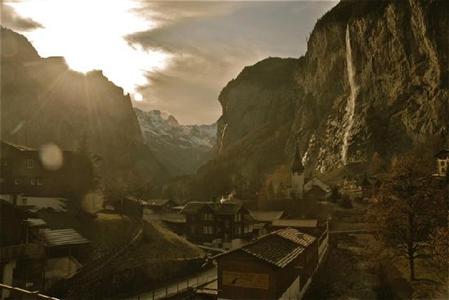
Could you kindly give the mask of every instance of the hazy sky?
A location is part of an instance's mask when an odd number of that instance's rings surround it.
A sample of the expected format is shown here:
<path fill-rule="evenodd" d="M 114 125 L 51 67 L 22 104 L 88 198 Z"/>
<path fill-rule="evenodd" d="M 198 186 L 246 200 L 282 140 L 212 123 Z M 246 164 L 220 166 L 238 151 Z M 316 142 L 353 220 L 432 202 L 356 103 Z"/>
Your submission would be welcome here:
<path fill-rule="evenodd" d="M 244 66 L 251 65 L 268 56 L 297 57 L 305 53 L 307 39 L 317 19 L 334 5 L 337 1 L 244 1 L 175 1 L 117 0 L 5 0 L 2 11 L 2 24 L 27 36 L 42 56 L 64 56 L 72 69 L 84 72 L 94 69 L 102 69 L 108 78 L 132 94 L 135 105 L 145 110 L 158 109 L 172 113 L 182 124 L 215 122 L 222 112 L 217 99 L 219 93 L 229 80 L 236 77 Z"/>

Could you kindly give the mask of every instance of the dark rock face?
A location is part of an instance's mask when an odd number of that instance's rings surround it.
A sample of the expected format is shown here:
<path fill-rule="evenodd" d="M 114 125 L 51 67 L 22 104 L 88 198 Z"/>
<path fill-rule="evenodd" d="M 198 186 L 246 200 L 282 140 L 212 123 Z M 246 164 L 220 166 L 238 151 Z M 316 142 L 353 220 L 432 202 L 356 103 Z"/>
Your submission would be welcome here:
<path fill-rule="evenodd" d="M 138 123 L 132 108 L 130 97 L 123 94 L 123 90 L 112 83 L 99 70 L 83 74 L 70 70 L 62 57 L 41 58 L 26 38 L 10 30 L 2 28 L 2 55 L 1 60 L 2 76 L 1 129 L 2 139 L 15 143 L 37 148 L 46 143 L 54 143 L 64 150 L 75 150 L 83 140 L 86 140 L 90 152 L 97 154 L 102 157 L 101 170 L 105 178 L 121 178 L 129 183 L 134 177 L 141 182 L 165 176 L 165 171 L 149 150 L 144 144 Z"/>
<path fill-rule="evenodd" d="M 171 176 L 175 176 L 190 175 L 195 173 L 199 167 L 213 157 L 216 140 L 216 124 L 206 125 L 180 125 L 173 116 L 156 110 L 145 112 L 136 108 L 134 108 L 143 136 L 145 144 L 149 147 L 159 161 L 164 165 Z"/>
<path fill-rule="evenodd" d="M 220 171 L 227 174 L 241 174 L 251 180 L 270 173 L 277 165 L 289 163 L 297 143 L 304 156 L 303 160 L 308 168 L 320 172 L 325 172 L 356 162 L 367 162 L 376 151 L 386 158 L 420 143 L 426 143 L 436 138 L 443 140 L 448 138 L 449 116 L 449 66 L 448 62 L 449 48 L 449 2 L 443 0 L 365 1 L 343 0 L 318 21 L 309 39 L 307 54 L 299 59 L 282 59 L 270 58 L 244 69 L 241 74 L 224 88 L 219 99 L 223 107 L 223 115 L 218 122 L 217 146 L 218 154 L 216 160 L 202 169 L 203 174 Z"/>

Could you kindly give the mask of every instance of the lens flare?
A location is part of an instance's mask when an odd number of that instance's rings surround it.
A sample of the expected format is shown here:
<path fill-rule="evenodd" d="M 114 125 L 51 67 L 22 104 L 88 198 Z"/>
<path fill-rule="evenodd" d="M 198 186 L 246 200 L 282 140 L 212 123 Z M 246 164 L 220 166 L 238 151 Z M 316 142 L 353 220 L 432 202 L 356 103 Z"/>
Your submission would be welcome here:
<path fill-rule="evenodd" d="M 45 169 L 53 171 L 59 170 L 63 165 L 63 154 L 62 150 L 56 145 L 51 143 L 50 144 L 46 144 L 41 147 L 39 151 L 39 156 L 42 163 Z"/>

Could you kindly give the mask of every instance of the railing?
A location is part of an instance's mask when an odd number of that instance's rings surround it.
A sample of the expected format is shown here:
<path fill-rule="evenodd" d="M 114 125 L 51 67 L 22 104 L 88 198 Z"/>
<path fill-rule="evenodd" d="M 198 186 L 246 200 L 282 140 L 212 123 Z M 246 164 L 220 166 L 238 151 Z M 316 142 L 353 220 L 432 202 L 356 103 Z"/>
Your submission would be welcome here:
<path fill-rule="evenodd" d="M 198 273 L 194 276 L 192 276 L 186 279 L 181 279 L 163 287 L 139 294 L 139 295 L 129 298 L 129 300 L 133 299 L 136 300 L 151 300 L 164 299 L 182 293 L 199 288 L 213 282 L 217 280 L 217 271 L 215 267 L 211 267 Z"/>
<path fill-rule="evenodd" d="M 30 298 L 38 299 L 53 300 L 58 300 L 60 299 L 41 294 L 37 291 L 30 291 L 15 287 L 10 286 L 0 283 L 0 295 L 2 294 L 1 292 L 2 290 L 6 290 L 10 292 L 12 294 L 18 294 L 22 295 L 27 296 Z"/>
<path fill-rule="evenodd" d="M 95 276 L 103 271 L 103 269 L 135 243 L 141 240 L 143 233 L 143 227 L 140 223 L 134 232 L 131 239 L 123 246 L 119 248 L 115 251 L 109 255 L 103 256 L 93 261 L 88 264 L 83 266 L 73 274 L 67 279 L 63 281 L 56 283 L 56 285 L 49 290 L 56 293 L 66 292 L 69 288 L 82 285 L 87 282 L 94 280 Z"/>

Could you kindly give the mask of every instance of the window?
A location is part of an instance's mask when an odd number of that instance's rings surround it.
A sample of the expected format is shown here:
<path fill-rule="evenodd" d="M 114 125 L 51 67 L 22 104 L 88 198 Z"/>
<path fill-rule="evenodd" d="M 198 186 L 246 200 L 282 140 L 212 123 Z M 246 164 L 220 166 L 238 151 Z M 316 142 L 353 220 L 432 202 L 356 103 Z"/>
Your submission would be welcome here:
<path fill-rule="evenodd" d="M 6 166 L 4 167 L 8 166 L 8 160 L 6 158 L 2 158 L 1 161 L 1 166 Z"/>
<path fill-rule="evenodd" d="M 242 227 L 238 226 L 234 228 L 234 232 L 236 235 L 240 235 L 242 233 L 241 228 Z"/>
<path fill-rule="evenodd" d="M 214 218 L 213 214 L 209 213 L 204 213 L 203 216 L 203 220 L 208 221 L 213 221 L 214 219 Z"/>
<path fill-rule="evenodd" d="M 230 225 L 230 224 L 229 220 L 225 220 L 224 225 L 225 229 L 229 229 Z"/>
<path fill-rule="evenodd" d="M 33 186 L 37 185 L 36 184 L 36 178 L 31 178 L 30 180 L 30 184 Z"/>
<path fill-rule="evenodd" d="M 207 225 L 205 226 L 203 226 L 203 233 L 206 234 L 213 234 L 213 226 Z"/>
<path fill-rule="evenodd" d="M 15 178 L 14 181 L 15 186 L 16 185 L 20 185 L 20 178 Z"/>
<path fill-rule="evenodd" d="M 38 186 L 42 186 L 43 185 L 42 180 L 40 177 L 37 177 L 36 180 Z"/>
<path fill-rule="evenodd" d="M 32 159 L 27 159 L 26 162 L 26 166 L 29 170 L 30 169 L 34 168 L 34 160 Z"/>
<path fill-rule="evenodd" d="M 236 222 L 240 222 L 241 220 L 241 214 L 239 213 L 234 216 L 234 221 Z"/>
<path fill-rule="evenodd" d="M 0 183 L 4 183 L 5 181 L 3 177 L 0 177 Z"/>

